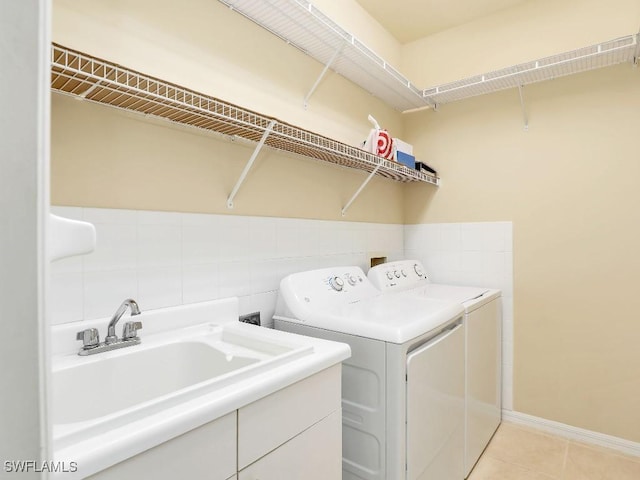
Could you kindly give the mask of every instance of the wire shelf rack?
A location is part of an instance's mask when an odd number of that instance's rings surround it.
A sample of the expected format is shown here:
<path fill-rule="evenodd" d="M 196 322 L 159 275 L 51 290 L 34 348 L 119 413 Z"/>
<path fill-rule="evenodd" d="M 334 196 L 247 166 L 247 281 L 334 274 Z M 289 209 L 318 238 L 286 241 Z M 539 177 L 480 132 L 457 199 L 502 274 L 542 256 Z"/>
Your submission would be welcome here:
<path fill-rule="evenodd" d="M 424 97 L 433 105 L 438 105 L 511 88 L 515 88 L 530 84 L 560 77 L 627 62 L 637 62 L 638 54 L 638 33 L 605 42 L 514 66 L 423 90 Z"/>
<path fill-rule="evenodd" d="M 366 90 L 397 110 L 404 111 L 428 106 L 428 101 L 423 97 L 422 92 L 396 69 L 351 34 L 343 29 L 306 0 L 218 0 L 317 60 L 324 65 L 330 65 L 333 70 Z"/>
<path fill-rule="evenodd" d="M 52 47 L 51 90 L 89 101 L 167 120 L 180 124 L 221 134 L 234 138 L 238 137 L 258 143 L 267 129 L 271 129 L 264 145 L 271 148 L 372 173 L 377 168 L 376 175 L 402 182 L 423 182 L 438 185 L 438 177 L 425 172 L 411 169 L 401 164 L 389 161 L 360 149 L 317 134 L 197 92 L 67 48 L 54 43 Z"/>

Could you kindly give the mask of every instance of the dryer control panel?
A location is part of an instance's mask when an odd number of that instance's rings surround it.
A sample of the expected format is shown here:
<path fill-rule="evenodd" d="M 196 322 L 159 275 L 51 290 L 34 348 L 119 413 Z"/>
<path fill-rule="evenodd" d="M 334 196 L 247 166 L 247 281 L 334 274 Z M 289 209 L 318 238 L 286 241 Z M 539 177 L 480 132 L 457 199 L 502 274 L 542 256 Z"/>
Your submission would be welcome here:
<path fill-rule="evenodd" d="M 403 260 L 381 264 L 371 268 L 368 273 L 368 278 L 375 287 L 382 291 L 400 291 L 415 288 L 429 282 L 425 268 L 419 260 Z"/>

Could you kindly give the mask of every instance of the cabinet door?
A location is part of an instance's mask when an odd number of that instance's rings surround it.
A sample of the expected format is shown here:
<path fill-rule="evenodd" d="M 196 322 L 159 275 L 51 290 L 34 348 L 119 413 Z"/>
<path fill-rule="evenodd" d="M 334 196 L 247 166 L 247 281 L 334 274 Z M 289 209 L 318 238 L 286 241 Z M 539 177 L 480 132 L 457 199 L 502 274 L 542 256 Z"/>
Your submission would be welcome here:
<path fill-rule="evenodd" d="M 340 480 L 342 476 L 341 411 L 337 410 L 319 422 L 315 424 L 275 450 L 239 472 L 238 480 L 281 480 L 285 479 L 294 480 L 298 479 L 311 480 Z"/>
<path fill-rule="evenodd" d="M 238 469 L 240 470 L 254 462 L 329 415 L 333 411 L 340 409 L 341 368 L 338 364 L 276 392 L 238 410 Z"/>
<path fill-rule="evenodd" d="M 201 480 L 226 480 L 234 477 L 236 470 L 236 411 L 159 445 L 102 471 L 90 477 L 91 480 L 137 480 L 151 478 L 155 480 L 173 480 L 178 479 Z"/>

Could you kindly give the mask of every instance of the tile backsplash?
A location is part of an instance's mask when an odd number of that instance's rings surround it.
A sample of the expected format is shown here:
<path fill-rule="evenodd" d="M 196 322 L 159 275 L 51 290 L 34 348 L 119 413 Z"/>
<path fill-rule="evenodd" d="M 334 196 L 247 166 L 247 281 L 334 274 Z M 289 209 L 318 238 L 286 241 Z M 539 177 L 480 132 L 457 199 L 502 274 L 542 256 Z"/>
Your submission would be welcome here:
<path fill-rule="evenodd" d="M 235 296 L 239 297 L 241 314 L 260 311 L 263 325 L 271 326 L 280 280 L 290 273 L 340 265 L 357 265 L 367 272 L 371 256 L 386 255 L 390 261 L 411 258 L 422 260 L 433 283 L 501 288 L 503 295 L 503 408 L 512 409 L 513 317 L 512 223 L 508 222 L 460 223 L 406 225 L 262 217 L 68 207 L 52 207 L 51 212 L 59 216 L 90 222 L 96 226 L 97 246 L 92 254 L 55 261 L 51 264 L 50 320 L 53 325 L 109 317 L 125 298 L 135 298 L 142 309 L 154 309 Z"/>
<path fill-rule="evenodd" d="M 53 324 L 65 323 L 111 316 L 124 298 L 134 297 L 143 309 L 153 309 L 234 296 L 239 296 L 241 314 L 261 310 L 263 325 L 271 325 L 280 279 L 293 272 L 340 265 L 357 265 L 367 271 L 370 254 L 384 254 L 392 260 L 403 258 L 403 225 L 311 220 L 269 217 L 258 217 L 67 207 L 52 207 L 52 213 L 64 217 L 90 222 L 96 226 L 97 244 L 94 253 L 53 262 L 51 266 L 51 320 Z"/>

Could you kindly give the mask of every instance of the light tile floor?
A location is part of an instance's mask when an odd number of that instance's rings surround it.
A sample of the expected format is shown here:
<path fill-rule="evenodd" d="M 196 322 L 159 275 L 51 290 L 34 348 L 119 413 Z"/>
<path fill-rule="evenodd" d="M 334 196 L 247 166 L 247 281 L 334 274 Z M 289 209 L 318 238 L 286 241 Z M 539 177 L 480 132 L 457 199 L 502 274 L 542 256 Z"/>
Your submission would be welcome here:
<path fill-rule="evenodd" d="M 615 451 L 570 440 L 511 423 L 503 422 L 467 480 L 640 480 L 640 457 L 628 456 Z"/>

